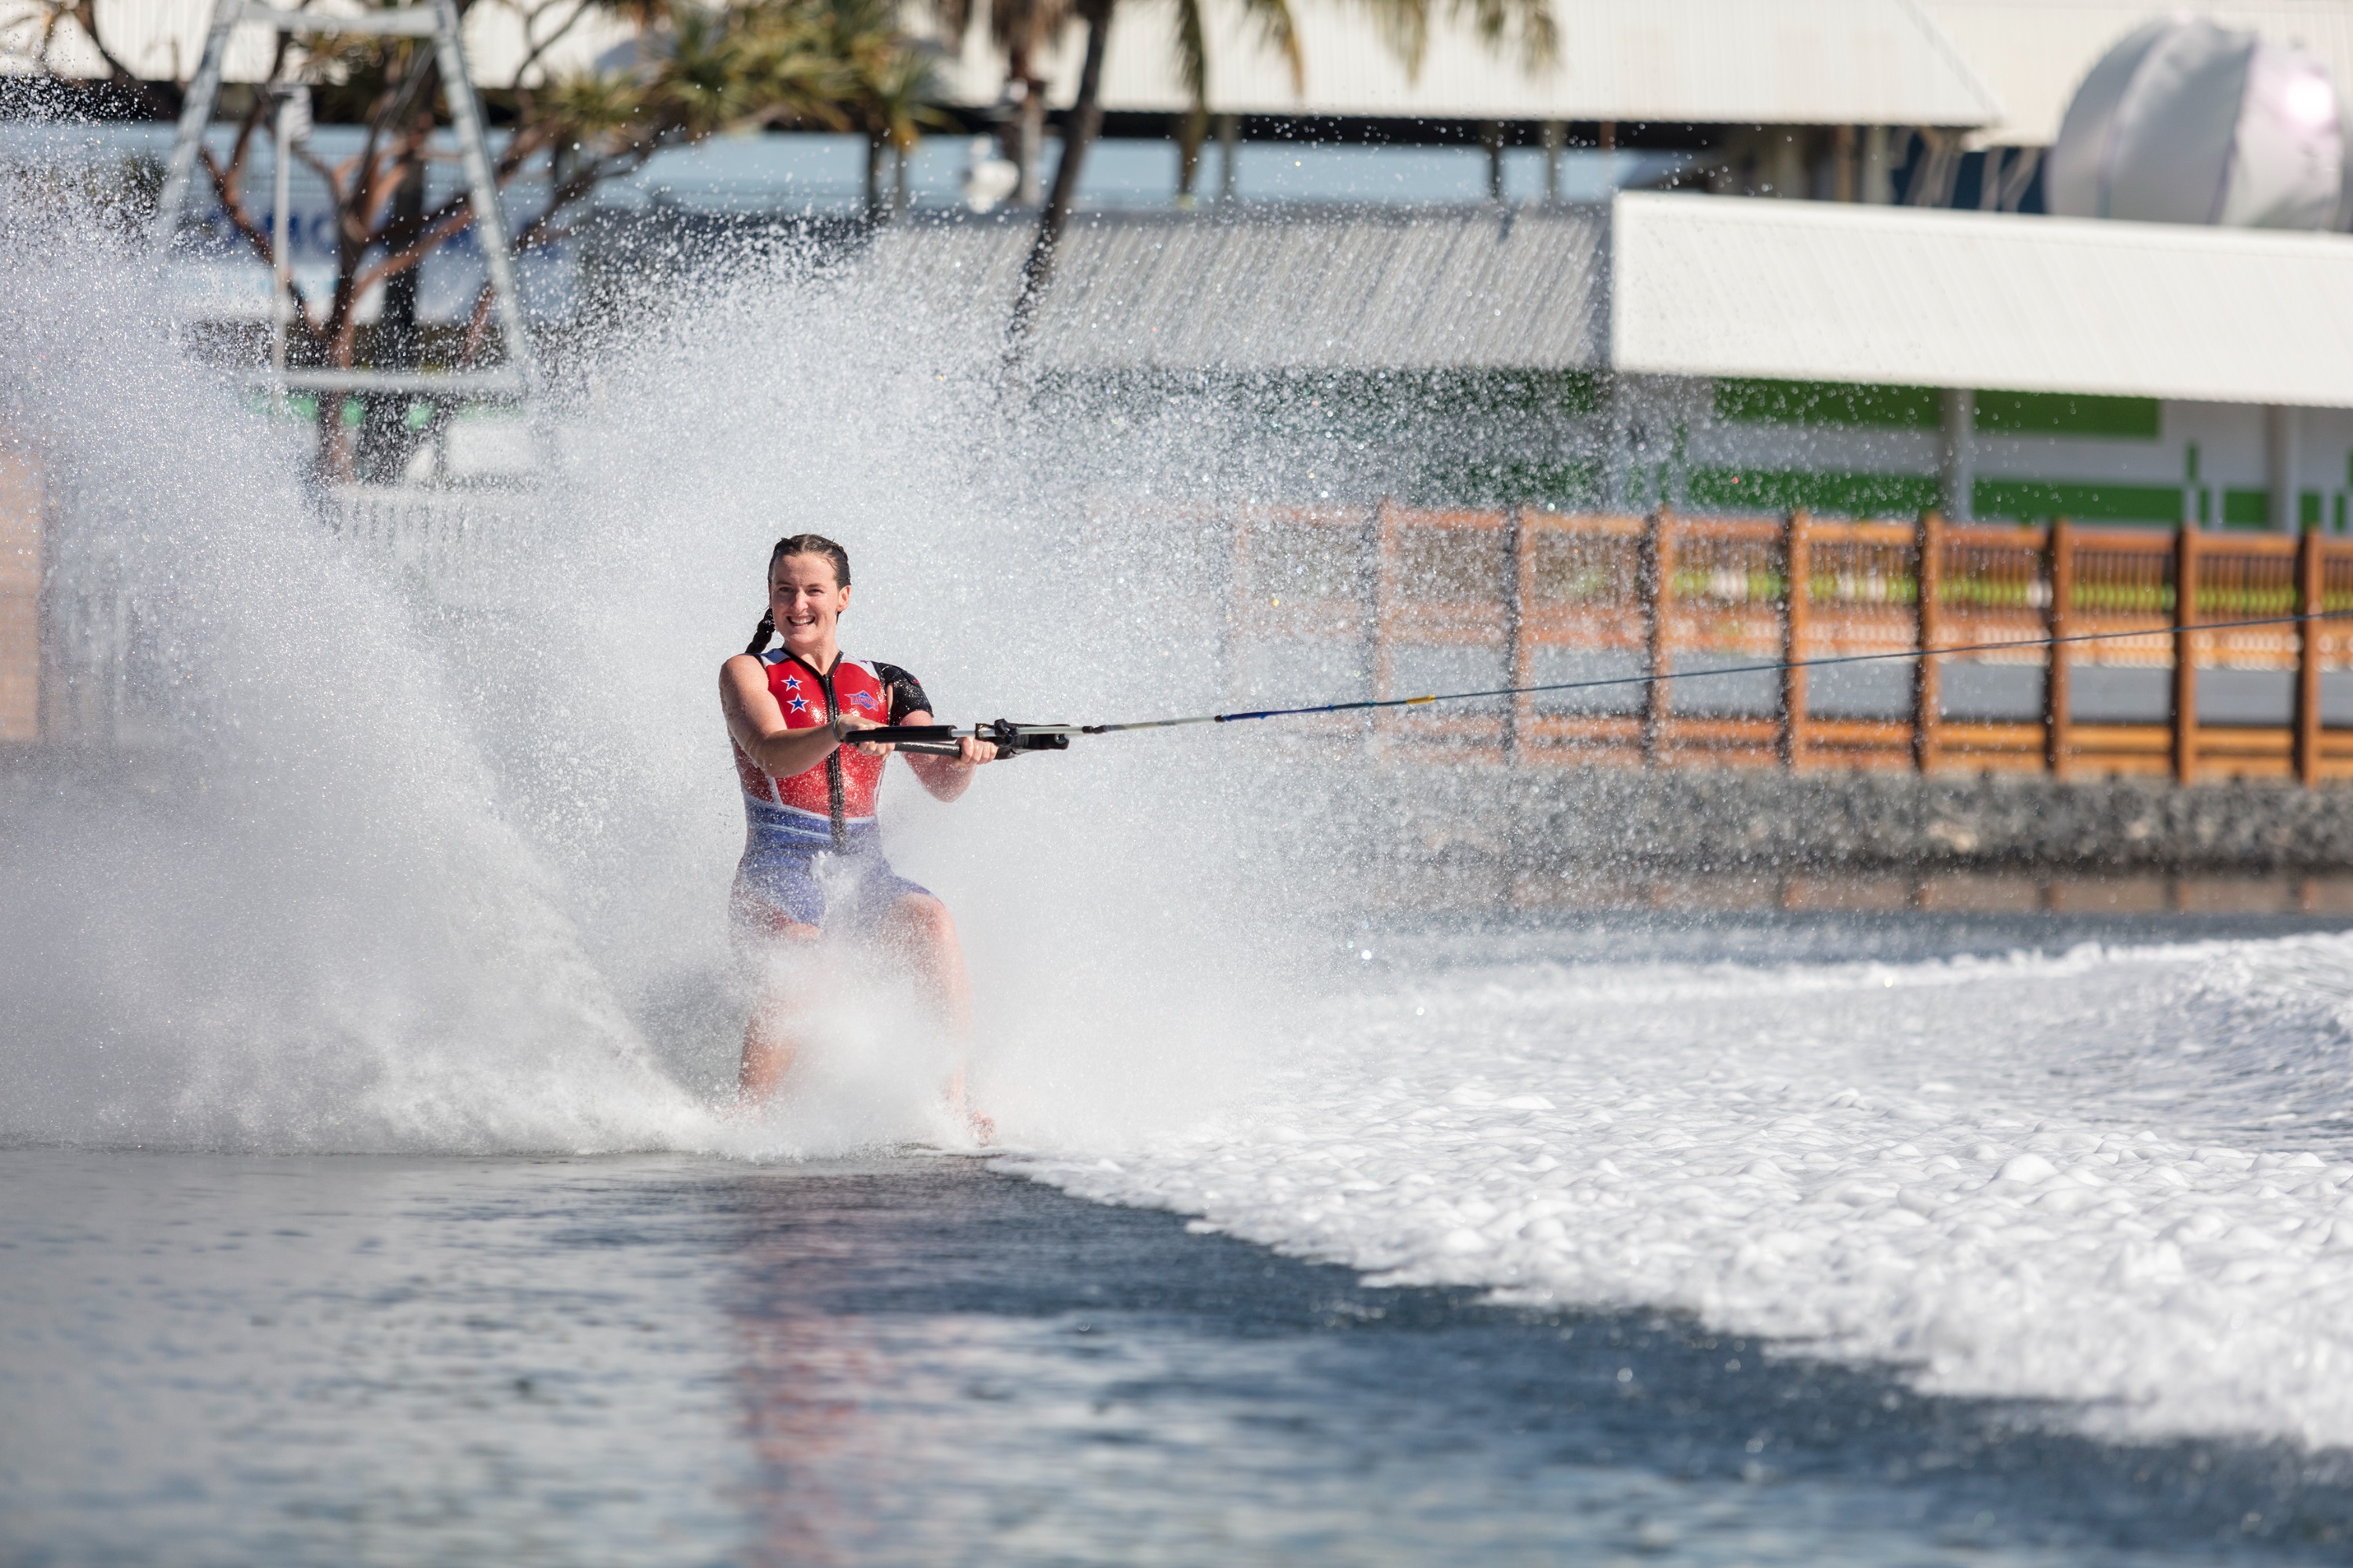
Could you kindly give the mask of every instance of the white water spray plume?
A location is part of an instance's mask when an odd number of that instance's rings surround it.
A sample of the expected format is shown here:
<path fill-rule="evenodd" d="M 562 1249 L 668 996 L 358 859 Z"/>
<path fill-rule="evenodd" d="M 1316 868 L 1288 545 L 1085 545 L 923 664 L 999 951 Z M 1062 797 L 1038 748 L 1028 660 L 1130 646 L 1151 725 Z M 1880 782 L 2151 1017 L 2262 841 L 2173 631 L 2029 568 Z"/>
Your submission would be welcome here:
<path fill-rule="evenodd" d="M 84 217 L 35 209 L 16 191 L 0 282 L 0 356 L 10 429 L 37 443 L 60 516 L 59 587 L 133 606 L 128 744 L 77 779 L 19 789 L 6 830 L 11 1080 L 4 1132 L 13 1138 L 332 1150 L 714 1148 L 789 1155 L 949 1133 L 934 1107 L 937 1054 L 882 973 L 861 1004 L 828 1013 L 832 1040 L 774 1117 L 726 1116 L 746 999 L 725 938 L 725 889 L 743 839 L 715 676 L 759 618 L 768 544 L 784 534 L 819 530 L 850 544 L 857 587 L 846 646 L 915 670 L 945 716 L 1198 697 L 1208 677 L 1188 651 L 1208 611 L 1195 594 L 1153 587 L 1146 555 L 1119 568 L 1137 589 L 1108 616 L 1088 588 L 1086 496 L 1106 473 L 999 410 L 988 346 L 925 319 L 919 302 L 867 299 L 785 247 L 719 267 L 620 334 L 578 343 L 580 397 L 546 416 L 561 470 L 543 489 L 504 499 L 500 534 L 469 539 L 429 585 L 324 529 L 301 485 L 305 440 L 171 352 L 163 300 L 134 249 Z M 1229 1088 L 1271 959 L 1251 951 L 1220 789 L 1140 748 L 1004 765 L 950 810 L 895 779 L 883 805 L 896 863 L 944 895 L 963 924 L 981 1003 L 976 1088 L 1008 1139 L 1145 1128 Z"/>
<path fill-rule="evenodd" d="M 767 544 L 807 529 L 845 540 L 857 567 L 845 646 L 914 670 L 945 717 L 1086 721 L 1214 707 L 1218 601 L 1198 538 L 1118 525 L 1137 498 L 1230 499 L 1297 449 L 1205 401 L 1026 402 L 998 381 L 999 342 L 952 297 L 890 296 L 786 246 L 714 261 L 566 345 L 565 395 L 544 415 L 554 473 L 420 571 L 328 531 L 303 484 L 305 440 L 176 354 L 152 271 L 102 217 L 14 189 L 0 202 L 0 425 L 37 450 L 57 503 L 52 605 L 133 606 L 122 745 L 12 771 L 0 820 L 0 1137 L 18 1142 L 463 1152 L 681 1149 L 774 1159 L 951 1136 L 935 1102 L 940 1054 L 887 975 L 828 1009 L 801 1086 L 765 1117 L 726 1113 L 745 997 L 728 949 L 723 901 L 743 833 L 713 676 L 757 620 Z M 2341 1119 L 2353 1069 L 2353 945 L 2335 936 L 1899 965 L 1494 961 L 1439 975 L 1326 969 L 1312 870 L 1384 830 L 1307 801 L 1345 776 L 1226 735 L 1119 737 L 988 770 L 953 808 L 893 784 L 882 808 L 894 862 L 955 911 L 979 992 L 974 1086 L 1029 1171 L 1086 1195 L 1198 1213 L 1202 1224 L 1396 1280 L 1487 1286 L 1532 1303 L 1650 1305 L 1835 1355 L 1894 1361 L 1927 1390 L 2076 1401 L 2056 1416 L 2126 1436 L 2210 1430 L 2353 1444 L 2353 1160 Z"/>

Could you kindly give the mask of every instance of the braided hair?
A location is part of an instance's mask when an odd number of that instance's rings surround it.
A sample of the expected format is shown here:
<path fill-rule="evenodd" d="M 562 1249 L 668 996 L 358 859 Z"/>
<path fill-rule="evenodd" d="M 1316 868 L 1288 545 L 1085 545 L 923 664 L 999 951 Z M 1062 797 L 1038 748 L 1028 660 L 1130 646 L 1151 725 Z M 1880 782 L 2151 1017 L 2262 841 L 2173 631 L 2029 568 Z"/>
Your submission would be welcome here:
<path fill-rule="evenodd" d="M 772 550 L 767 569 L 772 573 L 777 561 L 795 556 L 808 555 L 825 558 L 833 569 L 838 588 L 849 588 L 851 581 L 850 562 L 845 547 L 830 539 L 812 533 L 789 535 L 777 541 Z M 776 631 L 773 609 L 764 612 L 753 638 L 744 652 L 754 658 L 764 653 Z"/>

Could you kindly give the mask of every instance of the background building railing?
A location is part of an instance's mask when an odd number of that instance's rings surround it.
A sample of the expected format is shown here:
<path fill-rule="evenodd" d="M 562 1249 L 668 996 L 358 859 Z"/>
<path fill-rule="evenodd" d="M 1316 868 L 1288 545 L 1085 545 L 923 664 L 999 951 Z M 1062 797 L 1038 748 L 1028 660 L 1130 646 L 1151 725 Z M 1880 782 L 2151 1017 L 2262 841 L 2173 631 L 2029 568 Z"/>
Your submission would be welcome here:
<path fill-rule="evenodd" d="M 1381 752 L 1480 761 L 2045 770 L 2065 777 L 2156 773 L 2178 778 L 2353 779 L 2353 620 L 2200 630 L 2225 622 L 2353 609 L 2353 541 L 2137 528 L 1948 525 L 1933 514 L 1915 522 L 1564 515 L 1531 510 L 1430 512 L 1386 503 L 1373 508 L 1246 508 L 1231 520 L 1236 610 L 1227 648 L 1236 702 L 1297 702 L 1676 674 L 1679 678 L 1317 720 L 1299 732 L 1326 739 L 1360 736 Z M 1881 662 L 1772 673 L 1736 667 L 1860 654 L 1898 654 Z M 2103 641 L 1987 650 L 1981 645 L 2090 635 Z"/>

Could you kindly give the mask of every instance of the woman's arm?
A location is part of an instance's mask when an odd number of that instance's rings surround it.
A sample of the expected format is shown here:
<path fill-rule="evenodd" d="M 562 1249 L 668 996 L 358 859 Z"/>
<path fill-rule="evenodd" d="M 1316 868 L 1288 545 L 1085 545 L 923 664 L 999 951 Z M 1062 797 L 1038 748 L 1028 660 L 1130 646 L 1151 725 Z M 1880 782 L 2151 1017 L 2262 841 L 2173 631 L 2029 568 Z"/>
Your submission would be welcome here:
<path fill-rule="evenodd" d="M 768 686 L 765 665 L 751 655 L 738 655 L 726 661 L 722 673 L 722 705 L 731 736 L 759 767 L 778 779 L 797 776 L 821 763 L 839 744 L 834 730 L 823 725 L 791 729 Z M 877 727 L 876 722 L 860 715 L 844 713 L 836 721 L 842 731 Z"/>
<path fill-rule="evenodd" d="M 953 758 L 909 753 L 905 758 L 917 779 L 931 794 L 942 801 L 953 801 L 969 787 L 975 768 L 996 758 L 996 745 L 966 736 L 959 739 L 960 757 Z M 919 709 L 905 715 L 896 722 L 910 726 L 936 723 L 930 711 Z"/>

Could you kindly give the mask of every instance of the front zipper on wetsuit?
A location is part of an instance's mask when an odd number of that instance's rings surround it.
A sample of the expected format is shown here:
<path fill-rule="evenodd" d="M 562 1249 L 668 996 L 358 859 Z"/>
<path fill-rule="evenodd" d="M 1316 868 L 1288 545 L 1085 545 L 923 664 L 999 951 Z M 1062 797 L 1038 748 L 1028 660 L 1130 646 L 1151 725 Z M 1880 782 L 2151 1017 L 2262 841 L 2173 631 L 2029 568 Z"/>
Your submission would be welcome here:
<path fill-rule="evenodd" d="M 839 739 L 827 758 L 831 839 L 834 853 L 842 853 L 847 843 L 845 783 Z M 818 673 L 818 682 L 826 702 L 828 726 L 832 728 L 838 722 L 838 707 L 833 682 L 833 671 Z M 838 655 L 833 668 L 838 669 L 840 661 Z"/>
<path fill-rule="evenodd" d="M 831 844 L 835 853 L 841 853 L 847 846 L 845 778 L 841 761 L 839 742 L 828 756 L 826 765 L 828 773 Z M 821 672 L 797 653 L 786 653 L 792 662 L 807 671 L 817 682 L 826 705 L 826 722 L 830 728 L 837 721 L 839 714 L 831 670 Z M 841 661 L 838 652 L 833 668 L 837 671 Z"/>

